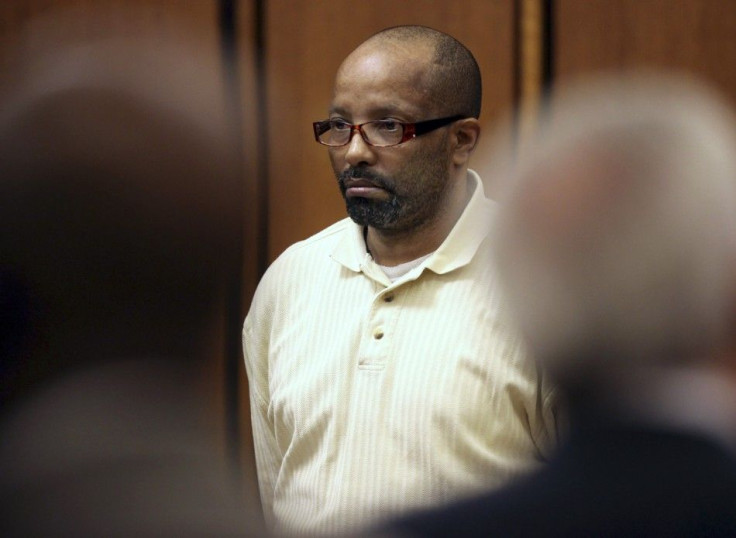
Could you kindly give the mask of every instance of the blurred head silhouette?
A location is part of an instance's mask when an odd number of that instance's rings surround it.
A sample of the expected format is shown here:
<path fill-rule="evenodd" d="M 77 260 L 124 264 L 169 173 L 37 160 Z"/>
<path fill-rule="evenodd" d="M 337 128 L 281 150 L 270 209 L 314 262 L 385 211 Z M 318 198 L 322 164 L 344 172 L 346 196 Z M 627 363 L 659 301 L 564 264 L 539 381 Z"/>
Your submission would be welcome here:
<path fill-rule="evenodd" d="M 698 367 L 714 361 L 715 353 L 728 334 L 728 308 L 734 304 L 736 245 L 736 143 L 732 113 L 719 97 L 692 81 L 672 75 L 639 74 L 628 77 L 590 79 L 556 93 L 537 137 L 516 165 L 504 167 L 512 179 L 504 200 L 496 234 L 498 269 L 514 311 L 536 357 L 568 392 L 602 398 L 629 390 L 636 383 L 646 383 L 650 373 L 679 366 Z"/>
<path fill-rule="evenodd" d="M 3 307 L 3 399 L 9 399 L 39 378 L 91 361 L 149 354 L 193 358 L 206 352 L 203 329 L 222 285 L 238 223 L 232 194 L 234 177 L 232 148 L 227 139 L 219 65 L 189 49 L 145 41 L 117 40 L 79 44 L 32 57 L 15 88 L 5 96 L 0 121 L 0 270 Z"/>
<path fill-rule="evenodd" d="M 115 38 L 60 47 L 51 42 L 26 60 L 4 88 L 0 128 L 0 290 L 3 418 L 0 439 L 0 491 L 3 535 L 86 536 L 242 536 L 251 526 L 248 518 L 257 511 L 244 503 L 212 443 L 215 432 L 207 418 L 208 403 L 202 395 L 201 366 L 212 357 L 217 324 L 216 305 L 234 263 L 238 225 L 234 149 L 224 118 L 222 78 L 218 56 L 201 54 L 197 43 Z"/>

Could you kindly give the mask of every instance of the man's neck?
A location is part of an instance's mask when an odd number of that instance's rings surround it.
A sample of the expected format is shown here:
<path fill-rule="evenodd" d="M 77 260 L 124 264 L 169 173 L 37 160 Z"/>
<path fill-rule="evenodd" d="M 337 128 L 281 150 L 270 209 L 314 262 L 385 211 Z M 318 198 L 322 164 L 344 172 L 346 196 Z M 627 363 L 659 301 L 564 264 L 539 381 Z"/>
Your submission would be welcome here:
<path fill-rule="evenodd" d="M 392 233 L 368 227 L 366 235 L 366 245 L 369 253 L 378 264 L 386 266 L 395 266 L 406 263 L 426 255 L 437 249 L 447 235 L 443 230 L 430 224 L 404 233 Z"/>
<path fill-rule="evenodd" d="M 417 227 L 407 230 L 381 230 L 368 226 L 365 235 L 366 246 L 372 257 L 378 264 L 386 266 L 394 266 L 412 261 L 435 251 L 447 237 L 465 209 L 474 191 L 474 186 L 469 177 L 464 184 L 462 189 L 458 189 L 454 199 L 449 201 L 434 218 Z"/>

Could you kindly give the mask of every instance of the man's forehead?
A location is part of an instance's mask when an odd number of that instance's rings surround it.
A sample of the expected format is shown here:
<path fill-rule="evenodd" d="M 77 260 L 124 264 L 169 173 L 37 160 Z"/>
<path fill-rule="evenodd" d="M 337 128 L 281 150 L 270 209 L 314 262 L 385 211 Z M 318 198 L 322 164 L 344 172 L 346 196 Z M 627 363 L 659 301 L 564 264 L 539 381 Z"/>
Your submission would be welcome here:
<path fill-rule="evenodd" d="M 366 110 L 375 115 L 416 112 L 426 107 L 426 95 L 430 90 L 429 75 L 430 57 L 421 51 L 411 51 L 405 47 L 359 47 L 343 62 L 336 76 L 330 112 L 339 113 L 349 112 L 357 107 Z"/>
<path fill-rule="evenodd" d="M 432 57 L 433 47 L 427 43 L 419 41 L 401 42 L 388 40 L 374 42 L 370 41 L 362 44 L 346 57 L 337 72 L 337 77 L 364 74 L 380 73 L 388 68 L 396 68 L 398 74 L 410 74 L 414 72 L 424 72 L 428 67 Z"/>
<path fill-rule="evenodd" d="M 334 99 L 329 109 L 330 115 L 338 115 L 347 118 L 360 114 L 369 118 L 376 119 L 389 116 L 396 117 L 414 114 L 418 112 L 418 108 L 409 103 L 396 101 L 390 101 L 382 102 L 378 100 L 374 103 L 360 103 L 360 108 L 350 103 L 335 102 Z"/>
<path fill-rule="evenodd" d="M 336 86 L 329 108 L 330 115 L 335 114 L 353 120 L 362 119 L 366 121 L 390 116 L 409 120 L 421 117 L 427 111 L 429 100 L 426 92 L 410 84 L 368 84 L 356 79 L 353 83 L 349 83 L 342 86 Z"/>

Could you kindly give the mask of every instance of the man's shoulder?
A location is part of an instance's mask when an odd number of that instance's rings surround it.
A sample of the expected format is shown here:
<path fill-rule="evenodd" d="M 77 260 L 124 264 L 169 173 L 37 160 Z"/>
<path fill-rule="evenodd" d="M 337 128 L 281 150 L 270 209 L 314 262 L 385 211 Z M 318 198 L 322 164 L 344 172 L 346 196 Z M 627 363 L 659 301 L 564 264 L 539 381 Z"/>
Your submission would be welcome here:
<path fill-rule="evenodd" d="M 305 271 L 322 270 L 326 264 L 332 264 L 331 255 L 337 247 L 338 243 L 344 239 L 346 233 L 350 233 L 353 223 L 348 217 L 335 223 L 307 238 L 293 244 L 284 250 L 271 264 L 262 279 L 262 283 L 266 282 L 281 281 L 292 278 L 298 278 L 303 275 Z"/>
<path fill-rule="evenodd" d="M 337 243 L 340 241 L 353 225 L 352 220 L 346 217 L 309 237 L 293 244 L 286 249 L 274 262 L 274 264 L 286 263 L 297 258 L 308 257 L 312 255 L 319 255 L 323 253 L 329 254 Z"/>
<path fill-rule="evenodd" d="M 331 257 L 338 244 L 351 230 L 352 221 L 347 218 L 333 224 L 311 236 L 291 245 L 273 261 L 259 282 L 250 310 L 262 307 L 272 308 L 274 302 L 280 297 L 291 296 L 299 290 L 303 290 L 303 282 L 308 281 L 321 281 L 329 273 L 331 265 L 337 266 Z"/>

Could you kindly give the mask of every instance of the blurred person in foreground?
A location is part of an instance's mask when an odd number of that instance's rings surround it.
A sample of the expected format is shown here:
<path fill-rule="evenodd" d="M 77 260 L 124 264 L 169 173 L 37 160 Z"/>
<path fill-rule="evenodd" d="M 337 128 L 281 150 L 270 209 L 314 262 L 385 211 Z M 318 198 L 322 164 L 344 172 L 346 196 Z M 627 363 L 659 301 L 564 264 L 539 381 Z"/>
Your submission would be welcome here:
<path fill-rule="evenodd" d="M 515 166 L 500 166 L 512 180 L 497 221 L 495 258 L 504 289 L 534 355 L 560 385 L 570 411 L 570 436 L 547 467 L 503 490 L 436 511 L 409 516 L 388 528 L 390 536 L 442 537 L 449 536 L 736 536 L 736 353 L 722 353 L 724 344 L 736 350 L 736 294 L 736 143 L 732 111 L 705 88 L 673 76 L 645 76 L 584 82 L 553 96 L 552 107 L 539 137 Z"/>
<path fill-rule="evenodd" d="M 346 58 L 337 72 L 328 119 L 314 123 L 316 139 L 325 146 L 350 216 L 290 248 L 273 263 L 261 281 L 244 325 L 243 342 L 249 382 L 260 490 L 267 519 L 278 531 L 296 534 L 350 532 L 407 509 L 438 504 L 503 483 L 539 464 L 555 437 L 554 395 L 524 351 L 501 303 L 494 275 L 487 262 L 487 231 L 495 205 L 485 197 L 479 176 L 467 167 L 480 133 L 481 80 L 478 65 L 469 50 L 449 35 L 419 25 L 385 29 L 367 39 Z"/>
<path fill-rule="evenodd" d="M 239 225 L 228 187 L 234 179 L 233 157 L 222 115 L 218 68 L 192 50 L 155 42 L 111 39 L 46 50 L 27 59 L 3 101 L 0 124 L 0 294 L 2 304 L 0 454 L 0 535 L 5 536 L 261 536 L 256 499 L 244 499 L 214 442 L 216 434 L 202 376 L 216 340 L 216 299 L 222 296 L 229 263 L 222 253 L 233 249 L 233 230 Z"/>

